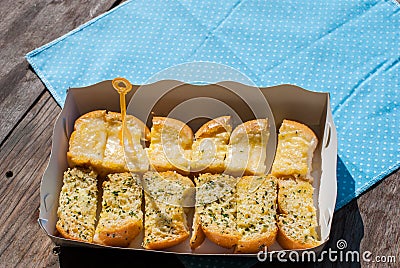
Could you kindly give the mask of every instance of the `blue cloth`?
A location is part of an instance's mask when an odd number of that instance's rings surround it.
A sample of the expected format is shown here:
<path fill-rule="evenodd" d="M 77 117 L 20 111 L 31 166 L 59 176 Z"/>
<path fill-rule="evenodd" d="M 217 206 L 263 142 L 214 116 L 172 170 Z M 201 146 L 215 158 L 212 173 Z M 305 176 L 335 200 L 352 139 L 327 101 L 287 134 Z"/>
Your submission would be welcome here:
<path fill-rule="evenodd" d="M 400 161 L 400 96 L 400 7 L 396 2 L 387 0 L 275 1 L 211 1 L 171 0 L 167 1 L 138 0 L 126 2 L 60 38 L 27 54 L 27 59 L 61 107 L 65 99 L 67 88 L 84 86 L 119 76 L 127 77 L 134 84 L 143 84 L 157 73 L 169 67 L 188 62 L 208 61 L 226 65 L 242 73 L 258 86 L 269 86 L 286 83 L 294 84 L 310 90 L 330 92 L 334 119 L 338 132 L 338 187 L 337 210 L 400 166 Z M 187 73 L 171 72 L 168 77 L 186 81 L 191 80 Z M 241 78 L 228 75 L 221 80 L 237 80 Z"/>

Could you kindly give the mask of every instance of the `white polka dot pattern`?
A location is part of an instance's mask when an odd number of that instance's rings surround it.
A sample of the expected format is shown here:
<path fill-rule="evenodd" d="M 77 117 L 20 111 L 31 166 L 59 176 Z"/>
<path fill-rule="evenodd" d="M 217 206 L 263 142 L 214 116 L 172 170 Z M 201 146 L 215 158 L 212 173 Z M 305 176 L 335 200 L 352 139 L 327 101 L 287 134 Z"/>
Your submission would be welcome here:
<path fill-rule="evenodd" d="M 395 169 L 400 165 L 400 62 L 400 7 L 393 1 L 376 0 L 320 1 L 204 1 L 172 0 L 168 1 L 139 0 L 127 2 L 51 43 L 28 53 L 27 59 L 61 106 L 64 102 L 66 89 L 88 85 L 118 76 L 126 77 L 135 84 L 144 83 L 154 74 L 168 67 L 187 62 L 204 61 L 219 63 L 232 67 L 246 75 L 258 86 L 268 86 L 286 83 L 295 84 L 310 90 L 330 92 L 335 124 L 337 125 L 339 142 L 338 159 L 338 189 L 337 208 L 341 207 Z M 177 72 L 175 79 L 181 79 Z"/>

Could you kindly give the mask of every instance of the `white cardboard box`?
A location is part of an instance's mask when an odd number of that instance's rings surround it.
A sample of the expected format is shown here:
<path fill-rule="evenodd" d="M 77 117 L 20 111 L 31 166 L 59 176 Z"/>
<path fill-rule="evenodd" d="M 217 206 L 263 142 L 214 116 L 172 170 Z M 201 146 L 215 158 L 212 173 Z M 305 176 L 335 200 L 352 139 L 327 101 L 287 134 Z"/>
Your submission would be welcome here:
<path fill-rule="evenodd" d="M 233 123 L 235 127 L 239 122 L 257 118 L 269 117 L 271 134 L 267 148 L 267 166 L 269 170 L 272 165 L 277 139 L 276 132 L 284 118 L 301 122 L 313 129 L 319 139 L 319 143 L 313 157 L 314 197 L 319 223 L 319 234 L 324 243 L 315 249 L 311 249 L 317 253 L 321 251 L 329 236 L 336 199 L 337 190 L 336 175 L 337 143 L 337 136 L 331 113 L 328 93 L 321 93 L 311 92 L 292 85 L 282 85 L 264 88 L 257 88 L 234 82 L 225 82 L 209 85 L 193 85 L 173 80 L 165 80 L 142 86 L 134 86 L 132 91 L 127 95 L 128 113 L 133 115 L 145 122 L 150 127 L 152 114 L 176 118 L 188 123 L 194 132 L 203 123 L 205 118 L 213 118 L 228 114 L 233 115 Z M 65 104 L 54 126 L 51 155 L 48 166 L 43 176 L 40 191 L 40 207 L 39 224 L 56 245 L 69 245 L 93 247 L 104 247 L 97 245 L 69 240 L 56 236 L 56 228 L 58 199 L 62 184 L 63 173 L 68 167 L 66 155 L 68 148 L 68 140 L 73 130 L 74 121 L 81 115 L 93 110 L 102 109 L 114 111 L 119 111 L 119 98 L 110 81 L 104 81 L 97 84 L 82 88 L 69 88 Z M 234 254 L 229 250 L 217 246 L 209 241 L 205 241 L 197 251 L 191 252 L 188 242 L 175 247 L 156 252 L 170 252 L 178 254 L 201 254 L 245 256 L 253 256 L 257 254 Z M 140 247 L 141 235 L 126 250 L 147 250 Z M 283 250 L 276 242 L 268 249 L 270 252 Z"/>

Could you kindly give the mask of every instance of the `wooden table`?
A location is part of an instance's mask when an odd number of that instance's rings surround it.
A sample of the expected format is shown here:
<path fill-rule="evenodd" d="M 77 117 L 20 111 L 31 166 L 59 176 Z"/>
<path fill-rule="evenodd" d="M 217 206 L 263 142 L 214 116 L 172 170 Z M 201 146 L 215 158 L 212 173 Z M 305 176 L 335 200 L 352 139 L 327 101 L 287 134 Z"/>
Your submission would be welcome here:
<path fill-rule="evenodd" d="M 117 253 L 113 251 L 88 251 L 71 248 L 61 248 L 59 255 L 53 253 L 54 246 L 38 225 L 39 193 L 40 182 L 50 154 L 52 130 L 57 116 L 61 110 L 24 58 L 26 53 L 68 32 L 81 24 L 119 4 L 121 1 L 94 0 L 72 1 L 28 0 L 30 1 L 2 0 L 0 6 L 0 132 L 0 266 L 47 267 L 72 264 L 76 268 L 80 262 L 83 267 L 90 263 L 95 264 L 103 264 L 110 260 L 126 259 L 132 264 L 144 264 L 156 259 L 172 266 L 180 266 L 179 260 L 172 256 L 137 255 L 129 253 Z M 400 170 L 398 170 L 383 181 L 337 212 L 334 217 L 329 247 L 336 249 L 336 240 L 343 239 L 347 240 L 349 250 L 370 251 L 375 255 L 394 255 L 400 264 L 399 247 L 400 214 L 399 203 Z M 309 264 L 305 266 L 332 266 L 337 267 L 360 266 L 355 263 L 331 263 L 326 261 L 322 264 Z M 378 267 L 377 263 L 360 263 Z M 296 267 L 305 267 L 304 263 Z M 114 258 L 109 257 L 116 254 Z"/>

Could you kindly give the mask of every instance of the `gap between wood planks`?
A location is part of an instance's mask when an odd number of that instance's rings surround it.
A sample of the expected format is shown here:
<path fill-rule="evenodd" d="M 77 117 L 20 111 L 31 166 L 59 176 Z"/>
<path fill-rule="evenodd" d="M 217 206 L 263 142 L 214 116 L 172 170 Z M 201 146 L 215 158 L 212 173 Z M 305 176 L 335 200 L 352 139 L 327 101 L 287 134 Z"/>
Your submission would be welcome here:
<path fill-rule="evenodd" d="M 32 266 L 46 266 L 57 262 L 57 258 L 51 254 L 51 249 L 54 245 L 40 229 L 37 223 L 39 205 L 40 201 L 39 194 L 40 180 L 46 166 L 50 152 L 52 129 L 51 125 L 54 123 L 60 109 L 47 91 L 42 96 L 24 117 L 14 130 L 3 146 L 0 152 L 0 170 L 12 169 L 14 174 L 9 178 L 3 177 L 0 189 L 0 215 L 4 215 L 0 219 L 0 234 L 2 243 L 0 243 L 0 263 L 7 263 L 11 265 Z"/>
<path fill-rule="evenodd" d="M 42 92 L 41 92 L 30 106 L 23 114 L 15 124 L 6 135 L 0 144 L 0 151 L 6 142 L 10 136 L 18 126 L 25 118 L 26 116 L 31 110 L 39 101 L 43 96 L 47 90 L 48 89 L 43 89 Z"/>

